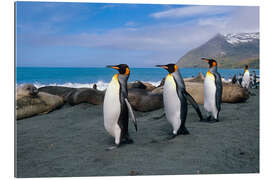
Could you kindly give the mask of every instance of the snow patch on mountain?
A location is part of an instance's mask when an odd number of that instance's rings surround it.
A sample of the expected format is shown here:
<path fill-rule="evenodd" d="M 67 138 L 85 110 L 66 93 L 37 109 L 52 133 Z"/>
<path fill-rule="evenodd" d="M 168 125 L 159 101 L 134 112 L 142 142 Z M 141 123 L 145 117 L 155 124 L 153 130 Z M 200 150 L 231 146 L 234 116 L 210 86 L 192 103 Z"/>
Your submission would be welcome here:
<path fill-rule="evenodd" d="M 259 32 L 254 32 L 256 33 L 238 33 L 228 34 L 224 35 L 226 41 L 231 44 L 234 45 L 236 45 L 242 43 L 252 42 L 254 40 L 259 39 Z"/>

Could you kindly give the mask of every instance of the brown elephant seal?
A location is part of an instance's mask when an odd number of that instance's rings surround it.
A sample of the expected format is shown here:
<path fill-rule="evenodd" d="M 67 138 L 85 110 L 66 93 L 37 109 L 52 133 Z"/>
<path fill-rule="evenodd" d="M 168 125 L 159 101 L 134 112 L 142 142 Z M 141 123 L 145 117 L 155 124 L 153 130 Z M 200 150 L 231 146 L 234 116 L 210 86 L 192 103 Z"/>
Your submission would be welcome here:
<path fill-rule="evenodd" d="M 144 89 L 148 91 L 151 91 L 156 88 L 155 86 L 150 83 L 138 81 L 134 81 L 136 82 L 132 82 L 128 83 L 127 87 L 128 89 L 135 88 Z"/>
<path fill-rule="evenodd" d="M 96 105 L 104 103 L 103 102 L 103 100 L 105 92 L 104 91 L 100 91 L 96 89 L 92 88 L 73 88 L 58 86 L 47 86 L 39 89 L 39 91 L 44 92 L 46 92 L 52 94 L 57 95 L 63 98 L 65 102 L 69 103 L 71 105 L 76 105 L 84 102 Z"/>
<path fill-rule="evenodd" d="M 32 97 L 37 96 L 38 92 L 39 92 L 37 88 L 32 84 L 25 84 L 18 86 L 16 89 L 16 100 L 17 100 L 23 97 L 28 96 Z"/>
<path fill-rule="evenodd" d="M 82 103 L 88 103 L 96 105 L 102 104 L 104 99 L 105 91 L 100 91 L 96 89 L 90 88 L 79 88 L 74 91 L 73 91 L 66 97 L 66 101 L 71 105 L 76 105 Z"/>
<path fill-rule="evenodd" d="M 152 111 L 163 107 L 163 98 L 162 94 L 156 94 L 146 90 L 146 89 L 133 88 L 128 90 L 128 99 L 133 108 L 138 111 L 145 112 Z"/>
<path fill-rule="evenodd" d="M 163 78 L 162 78 L 161 82 L 157 87 L 157 88 L 160 87 L 164 86 L 165 81 L 165 77 Z"/>
<path fill-rule="evenodd" d="M 151 91 L 156 88 L 155 86 L 150 83 L 145 82 L 141 82 L 146 86 L 146 90 L 149 91 Z"/>
<path fill-rule="evenodd" d="M 136 82 L 132 82 L 128 83 L 127 88 L 129 89 L 133 88 L 146 89 L 146 86 L 140 81 L 134 81 Z"/>
<path fill-rule="evenodd" d="M 151 92 L 154 94 L 158 94 L 163 95 L 163 86 L 159 86 L 161 87 L 158 87 L 152 90 Z"/>
<path fill-rule="evenodd" d="M 16 118 L 17 120 L 33 116 L 35 115 L 47 113 L 57 108 L 61 107 L 64 103 L 63 98 L 43 92 L 39 92 L 36 96 L 28 96 L 30 95 L 22 96 L 16 100 Z"/>
<path fill-rule="evenodd" d="M 230 83 L 223 83 L 223 87 L 222 100 L 223 103 L 238 103 L 246 101 L 249 97 L 249 95 L 248 90 L 240 87 L 239 85 Z M 197 82 L 185 82 L 187 92 L 191 94 L 191 95 L 199 105 L 204 103 L 204 87 L 203 83 Z M 159 87 L 152 90 L 153 95 L 154 94 L 161 94 L 162 96 L 163 91 L 163 87 Z"/>
<path fill-rule="evenodd" d="M 203 72 L 199 72 L 199 73 L 196 77 L 190 78 L 185 78 L 184 81 L 187 82 L 204 82 L 204 77 L 202 73 Z"/>
<path fill-rule="evenodd" d="M 246 101 L 249 97 L 248 91 L 236 85 L 229 83 L 223 83 L 222 102 L 225 103 L 238 103 Z M 186 82 L 185 85 L 186 85 L 186 89 L 192 96 L 196 101 L 199 104 L 203 104 L 204 102 L 204 87 L 203 83 L 193 82 Z"/>
<path fill-rule="evenodd" d="M 61 86 L 46 86 L 39 88 L 39 92 L 45 92 L 50 94 L 59 96 L 63 98 L 66 103 L 67 99 L 70 95 L 71 94 L 77 90 L 76 88 L 65 87 Z"/>

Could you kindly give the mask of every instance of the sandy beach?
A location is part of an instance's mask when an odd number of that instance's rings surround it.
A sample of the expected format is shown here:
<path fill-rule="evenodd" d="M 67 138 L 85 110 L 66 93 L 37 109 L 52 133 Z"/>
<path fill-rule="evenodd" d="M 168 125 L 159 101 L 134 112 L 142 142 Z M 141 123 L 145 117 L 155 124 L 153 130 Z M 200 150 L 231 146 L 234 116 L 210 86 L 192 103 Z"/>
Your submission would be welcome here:
<path fill-rule="evenodd" d="M 137 175 L 165 175 L 188 174 L 259 173 L 259 90 L 251 90 L 252 93 L 257 94 L 252 96 L 244 103 L 231 104 L 223 103 L 220 115 L 220 122 L 211 124 L 199 122 L 199 119 L 193 108 L 190 105 L 186 125 L 187 129 L 190 131 L 190 135 L 180 136 L 168 141 L 166 138 L 171 130 L 170 126 L 163 114 L 164 110 L 161 109 L 145 113 L 139 112 L 134 112 L 138 122 L 138 132 L 136 132 L 130 121 L 129 131 L 134 143 L 129 145 L 124 145 L 115 150 L 107 151 L 105 149 L 113 144 L 114 140 L 104 129 L 103 122 L 102 105 L 92 105 L 85 103 L 73 106 L 67 105 L 50 113 L 37 116 L 17 121 L 17 177 L 49 177 L 78 176 L 114 176 Z M 204 115 L 203 105 L 199 105 Z"/>

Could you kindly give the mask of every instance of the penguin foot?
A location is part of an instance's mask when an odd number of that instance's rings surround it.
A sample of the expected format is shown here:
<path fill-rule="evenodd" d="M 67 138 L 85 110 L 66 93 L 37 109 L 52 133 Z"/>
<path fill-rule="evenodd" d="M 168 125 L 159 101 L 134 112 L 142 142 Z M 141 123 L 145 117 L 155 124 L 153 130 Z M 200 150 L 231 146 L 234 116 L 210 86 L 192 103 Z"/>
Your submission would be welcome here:
<path fill-rule="evenodd" d="M 215 123 L 220 121 L 217 119 L 210 119 L 212 120 L 208 121 L 208 123 Z"/>
<path fill-rule="evenodd" d="M 205 118 L 203 119 L 201 119 L 200 122 L 207 122 L 209 121 Z"/>
<path fill-rule="evenodd" d="M 126 138 L 124 139 L 123 139 L 122 143 L 127 144 L 133 144 L 133 140 L 130 138 Z"/>
<path fill-rule="evenodd" d="M 217 119 L 215 119 L 210 116 L 208 116 L 208 117 L 201 120 L 199 121 L 202 122 L 214 123 L 220 121 Z"/>
<path fill-rule="evenodd" d="M 188 130 L 187 131 L 186 127 L 181 127 L 178 132 L 179 135 L 186 135 L 190 134 Z"/>
<path fill-rule="evenodd" d="M 171 135 L 166 138 L 167 140 L 171 140 L 175 138 L 176 136 L 177 135 L 173 134 Z"/>

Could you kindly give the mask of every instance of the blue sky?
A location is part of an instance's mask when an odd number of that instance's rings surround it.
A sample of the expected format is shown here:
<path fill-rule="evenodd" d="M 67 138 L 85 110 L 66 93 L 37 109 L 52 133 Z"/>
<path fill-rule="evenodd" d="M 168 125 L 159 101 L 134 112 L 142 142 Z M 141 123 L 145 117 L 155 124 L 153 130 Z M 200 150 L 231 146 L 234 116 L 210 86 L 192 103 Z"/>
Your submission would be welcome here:
<path fill-rule="evenodd" d="M 162 64 L 170 62 L 175 62 L 188 51 L 200 45 L 218 33 L 259 32 L 259 7 L 221 6 L 199 6 L 167 5 L 125 4 L 84 3 L 44 2 L 16 2 L 16 36 L 17 66 L 72 67 L 103 67 L 108 64 L 116 64 L 125 63 L 135 67 L 151 67 L 157 64 Z"/>

